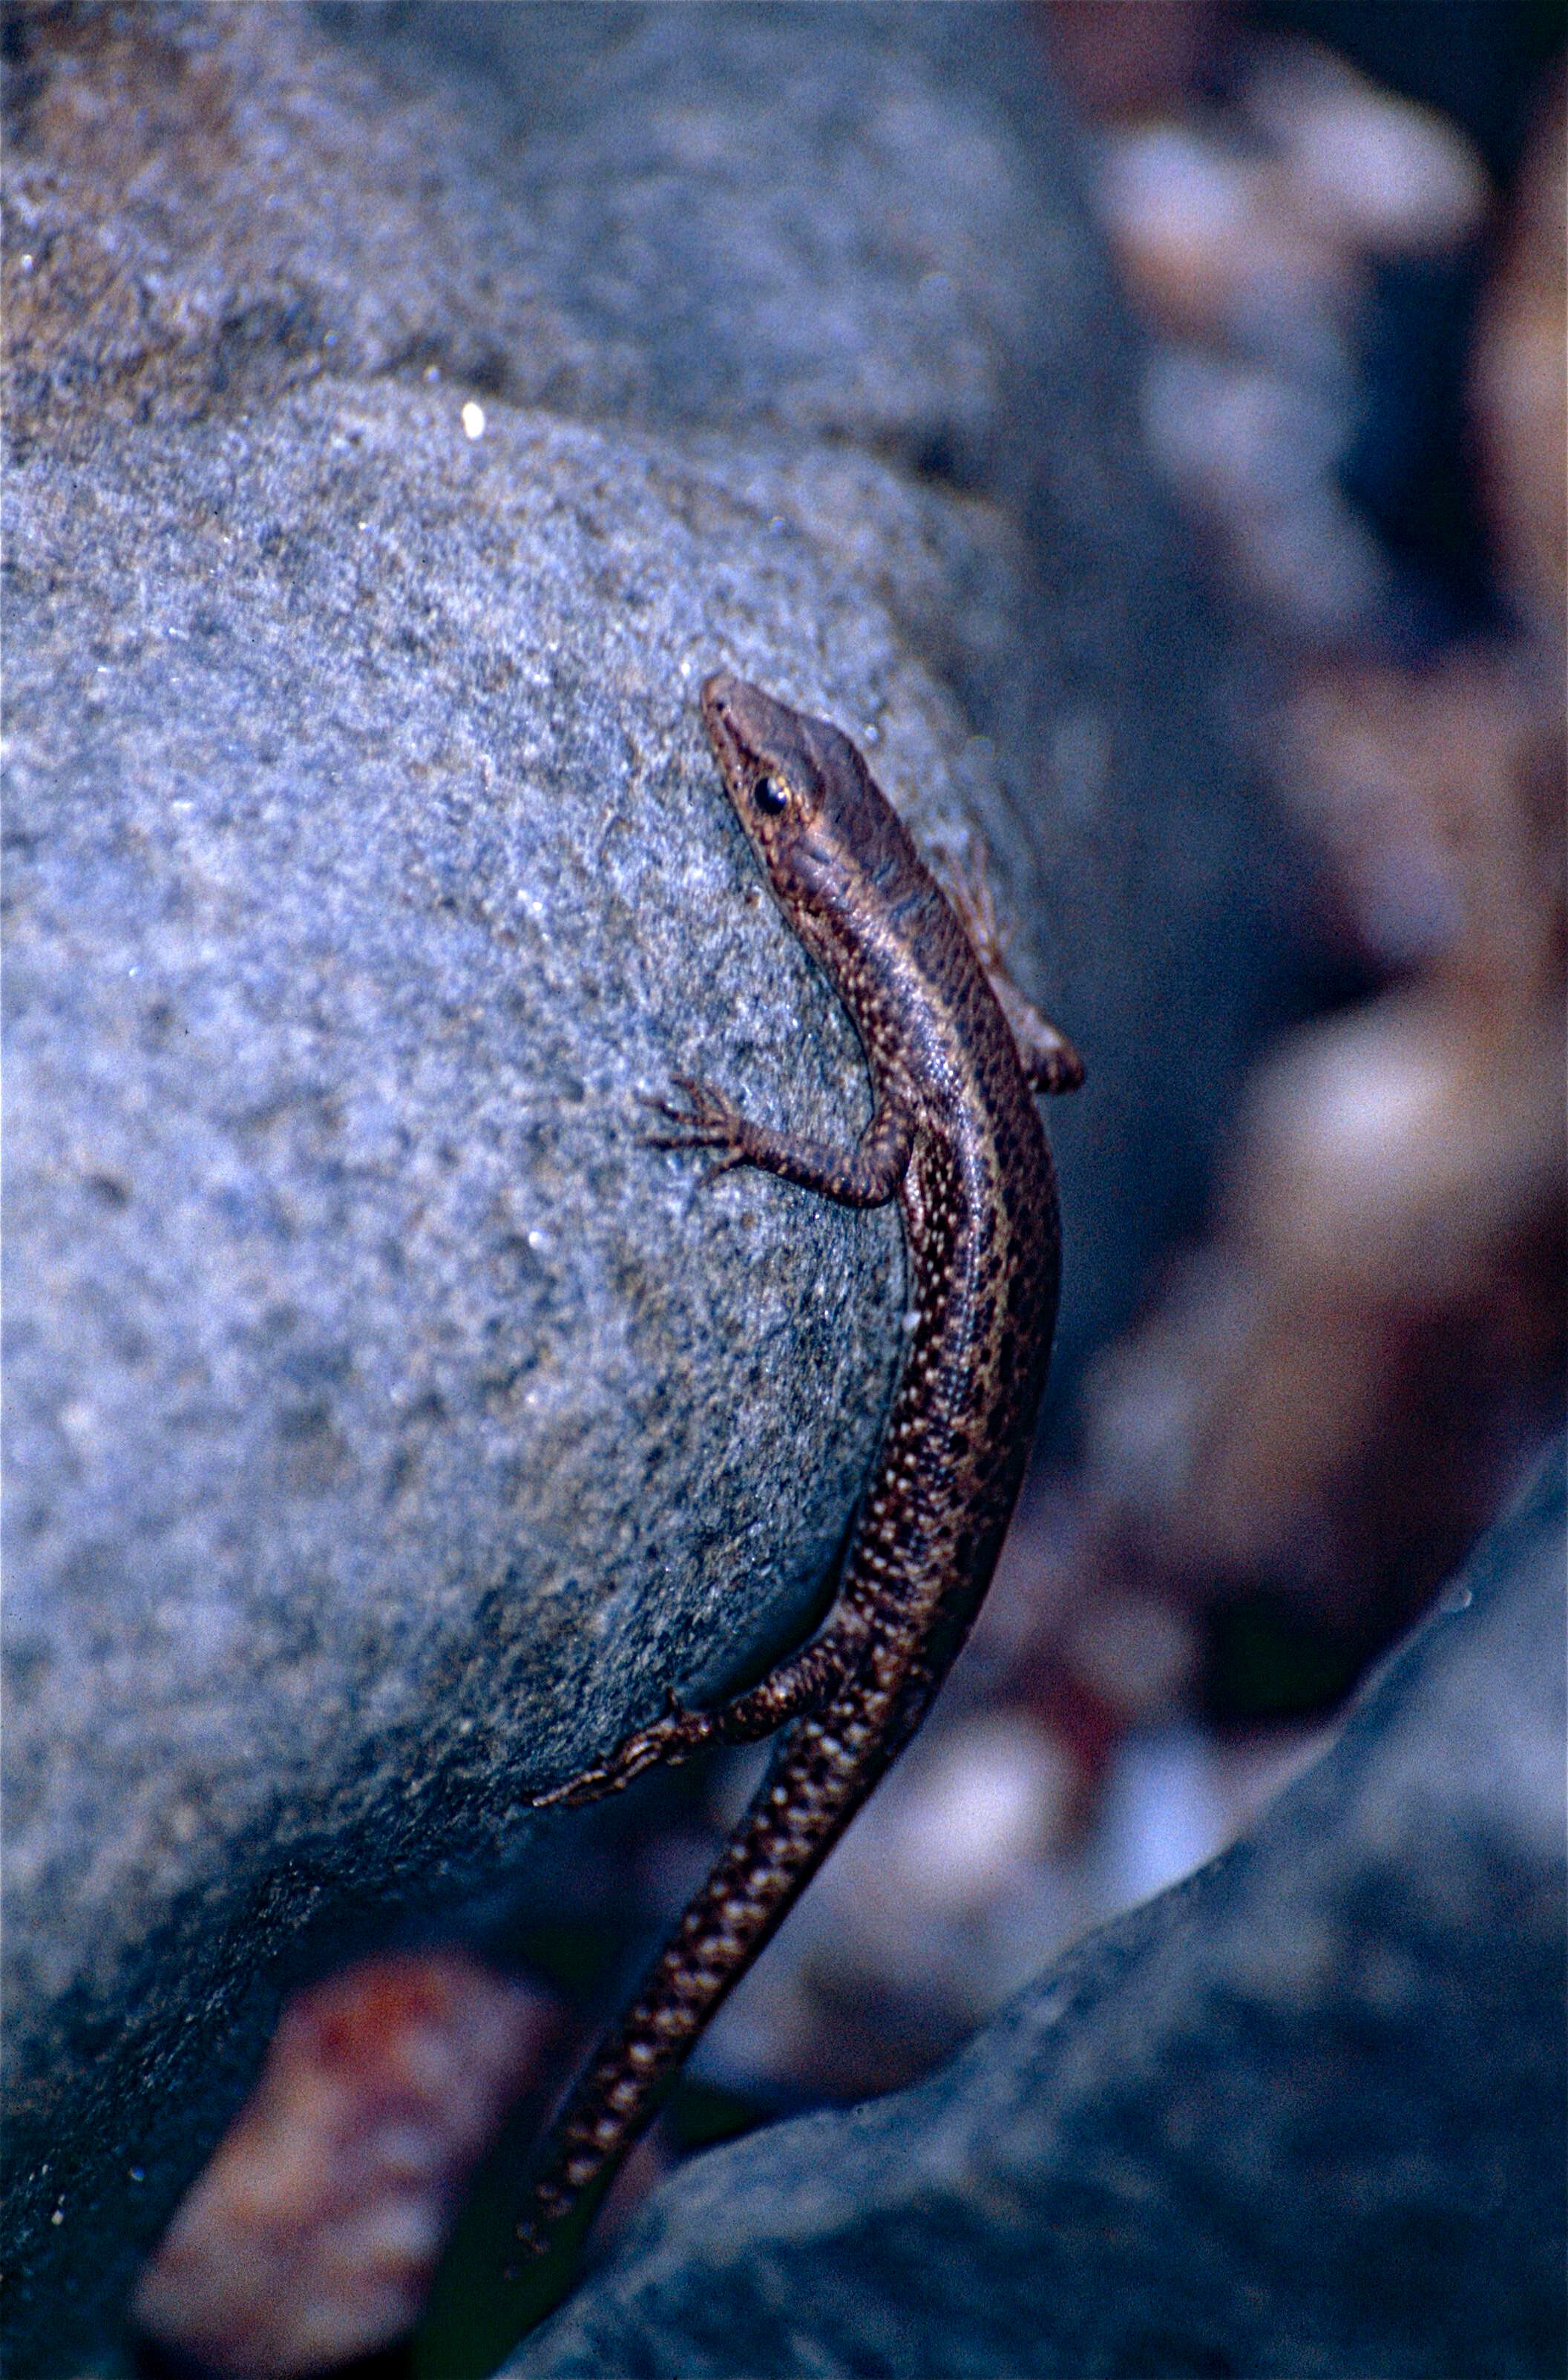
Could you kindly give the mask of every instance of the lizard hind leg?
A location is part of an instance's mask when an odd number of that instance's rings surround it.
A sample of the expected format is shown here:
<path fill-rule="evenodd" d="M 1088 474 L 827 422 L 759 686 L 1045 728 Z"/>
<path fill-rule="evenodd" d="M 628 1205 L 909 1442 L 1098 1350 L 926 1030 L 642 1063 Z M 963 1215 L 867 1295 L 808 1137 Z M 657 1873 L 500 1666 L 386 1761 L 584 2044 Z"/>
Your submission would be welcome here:
<path fill-rule="evenodd" d="M 667 1690 L 667 1710 L 662 1718 L 628 1735 L 605 1762 L 592 1766 L 560 1785 L 529 1797 L 527 1805 L 535 1808 L 576 1808 L 621 1791 L 650 1767 L 664 1763 L 678 1764 L 698 1751 L 710 1740 L 708 1716 L 685 1710 L 673 1690 Z"/>
<path fill-rule="evenodd" d="M 626 1737 L 606 1762 L 586 1769 L 563 1784 L 529 1798 L 529 1806 L 577 1808 L 622 1790 L 650 1767 L 679 1764 L 710 1745 L 736 1745 L 761 1741 L 794 1718 L 820 1706 L 843 1682 L 849 1666 L 847 1649 L 829 1630 L 776 1667 L 760 1682 L 709 1712 L 687 1710 L 671 1689 L 665 1716 Z"/>

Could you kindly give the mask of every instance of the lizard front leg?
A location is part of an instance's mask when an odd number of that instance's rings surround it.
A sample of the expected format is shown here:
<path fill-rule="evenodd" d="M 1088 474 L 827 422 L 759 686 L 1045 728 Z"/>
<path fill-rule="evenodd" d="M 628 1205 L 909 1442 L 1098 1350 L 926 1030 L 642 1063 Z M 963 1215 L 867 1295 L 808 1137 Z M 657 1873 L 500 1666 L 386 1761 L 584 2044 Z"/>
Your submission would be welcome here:
<path fill-rule="evenodd" d="M 687 1076 L 674 1078 L 688 1103 L 684 1108 L 658 1099 L 642 1102 L 667 1122 L 668 1128 L 648 1135 L 654 1148 L 716 1149 L 722 1153 L 705 1178 L 710 1182 L 738 1167 L 751 1166 L 851 1208 L 871 1208 L 886 1204 L 896 1195 L 907 1172 L 914 1145 L 916 1119 L 908 1105 L 885 1092 L 852 1152 L 776 1131 L 742 1116 L 723 1091 Z"/>
<path fill-rule="evenodd" d="M 1015 1042 L 1027 1078 L 1034 1089 L 1048 1096 L 1066 1093 L 1082 1087 L 1086 1072 L 1082 1059 L 1067 1038 L 1035 1007 L 1015 982 L 1006 964 L 1005 939 L 998 919 L 990 881 L 982 868 L 950 863 L 942 877 L 943 890 L 966 931 Z"/>

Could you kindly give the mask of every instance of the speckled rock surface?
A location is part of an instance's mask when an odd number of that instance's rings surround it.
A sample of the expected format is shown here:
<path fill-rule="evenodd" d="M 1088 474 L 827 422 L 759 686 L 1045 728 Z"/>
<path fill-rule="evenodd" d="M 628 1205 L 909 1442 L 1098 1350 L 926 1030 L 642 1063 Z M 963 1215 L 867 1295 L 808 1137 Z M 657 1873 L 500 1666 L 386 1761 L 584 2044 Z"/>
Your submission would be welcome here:
<path fill-rule="evenodd" d="M 918 829 L 939 846 L 989 850 L 1022 979 L 1088 1047 L 1095 1089 L 1059 1126 L 1070 1245 L 1064 1374 L 1116 1324 L 1197 1177 L 1264 991 L 1268 905 L 1258 824 L 1215 727 L 1215 656 L 1137 463 L 1121 335 L 1074 200 L 1064 139 L 1009 12 L 835 11 L 836 65 L 824 63 L 820 13 L 610 10 L 314 12 L 169 6 L 36 15 L 12 72 L 6 260 L 13 448 L 6 494 L 7 2021 L 12 2362 L 44 2374 L 90 2352 L 251 2071 L 293 1948 L 315 1926 L 352 1946 L 527 1852 L 523 1794 L 602 1752 L 675 1680 L 697 1690 L 796 1629 L 862 1477 L 897 1354 L 898 1229 L 748 1178 L 699 1192 L 692 1160 L 646 1148 L 638 1100 L 678 1070 L 711 1075 L 774 1120 L 852 1132 L 867 1097 L 854 1035 L 756 884 L 696 722 L 699 676 L 727 663 L 851 727 Z"/>
<path fill-rule="evenodd" d="M 615 2256 L 505 2367 L 510 2380 L 567 2380 L 567 2375 L 1245 2375 L 1245 2380 L 1343 2380 L 1343 2375 L 1555 2375 L 1565 2359 L 1564 2271 L 1563 1517 L 1561 1456 L 1523 1510 L 1491 1535 L 1428 1623 L 1388 1663 L 1331 1749 L 1243 1842 L 1195 1877 L 1084 1942 L 929 2083 L 860 2110 L 797 2120 L 699 2159 L 655 2196 Z"/>

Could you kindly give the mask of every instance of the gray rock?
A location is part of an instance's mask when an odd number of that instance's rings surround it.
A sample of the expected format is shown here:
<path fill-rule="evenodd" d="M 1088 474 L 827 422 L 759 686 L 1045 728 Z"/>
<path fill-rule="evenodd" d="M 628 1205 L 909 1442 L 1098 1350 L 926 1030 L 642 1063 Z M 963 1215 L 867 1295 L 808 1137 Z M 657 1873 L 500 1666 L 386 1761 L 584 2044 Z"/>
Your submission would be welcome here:
<path fill-rule="evenodd" d="M 365 12 L 343 38 L 306 10 L 141 8 L 28 19 L 8 158 L 7 833 L 7 1985 L 12 2368 L 50 2372 L 94 2350 L 135 2267 L 246 2086 L 287 1974 L 526 1857 L 526 1793 L 598 1755 L 675 1682 L 703 1692 L 799 1629 L 867 1465 L 898 1350 L 898 1228 L 745 1176 L 701 1192 L 691 1160 L 649 1150 L 638 1099 L 690 1070 L 811 1131 L 850 1134 L 867 1104 L 854 1034 L 760 890 L 698 729 L 695 686 L 722 662 L 845 723 L 932 845 L 990 852 L 1022 978 L 1087 1045 L 1096 1087 L 1061 1132 L 1070 1245 L 1066 1371 L 1117 1323 L 1200 1168 L 1267 984 L 1268 867 L 1221 738 L 1211 635 L 1177 583 L 1132 440 L 1122 337 L 1014 17 L 842 11 L 830 69 L 816 12 Z"/>
<path fill-rule="evenodd" d="M 509 2380 L 567 2380 L 567 2375 L 1246 2375 L 1246 2380 L 1557 2374 L 1564 2359 L 1563 1498 L 1559 1455 L 1522 1509 L 1490 1536 L 1428 1621 L 1367 1689 L 1333 1747 L 1243 1842 L 1186 1882 L 1088 1939 L 926 2084 L 863 2108 L 796 2120 L 699 2158 L 657 2192 L 612 2261 L 505 2366 Z"/>
<path fill-rule="evenodd" d="M 987 744 L 1016 822 L 992 851 L 1011 895 L 1018 971 L 1088 1050 L 1094 1094 L 1052 1113 L 1070 1230 L 1052 1396 L 1061 1410 L 1084 1357 L 1124 1323 L 1172 1228 L 1196 1214 L 1209 1149 L 1282 972 L 1280 823 L 1240 780 L 1227 716 L 1235 690 L 1142 453 L 1132 346 L 1079 191 L 1076 143 L 1024 12 L 999 6 L 540 6 L 504 10 L 480 4 L 341 12 L 349 28 L 390 28 L 362 46 L 462 109 L 470 156 L 483 125 L 495 151 L 482 162 L 487 251 L 500 223 L 568 353 L 596 365 L 551 368 L 568 405 L 665 426 L 724 425 L 777 462 L 802 458 L 800 502 L 813 539 L 856 568 Z M 506 387 L 541 384 L 527 348 L 497 366 Z"/>

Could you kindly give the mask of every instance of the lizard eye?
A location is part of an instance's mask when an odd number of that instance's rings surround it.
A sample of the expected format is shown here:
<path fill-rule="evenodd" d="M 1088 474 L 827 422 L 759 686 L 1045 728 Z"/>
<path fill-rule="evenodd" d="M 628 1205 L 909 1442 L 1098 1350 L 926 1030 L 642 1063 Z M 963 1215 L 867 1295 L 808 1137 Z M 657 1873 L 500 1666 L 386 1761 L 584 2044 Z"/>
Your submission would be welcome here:
<path fill-rule="evenodd" d="M 788 799 L 787 789 L 772 775 L 764 773 L 756 780 L 752 789 L 752 798 L 755 806 L 765 814 L 777 817 L 786 808 Z"/>

